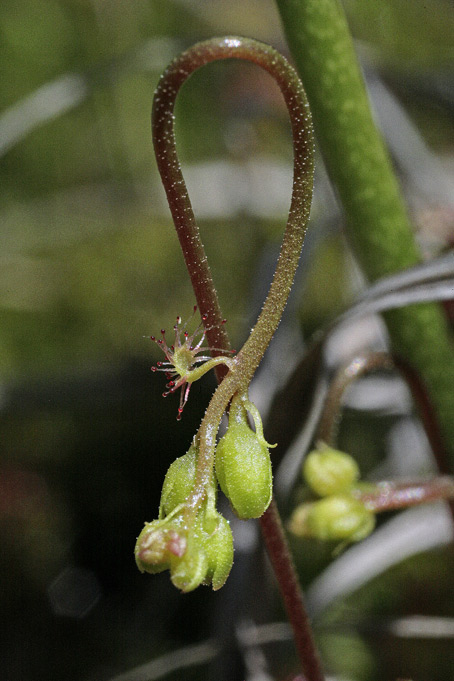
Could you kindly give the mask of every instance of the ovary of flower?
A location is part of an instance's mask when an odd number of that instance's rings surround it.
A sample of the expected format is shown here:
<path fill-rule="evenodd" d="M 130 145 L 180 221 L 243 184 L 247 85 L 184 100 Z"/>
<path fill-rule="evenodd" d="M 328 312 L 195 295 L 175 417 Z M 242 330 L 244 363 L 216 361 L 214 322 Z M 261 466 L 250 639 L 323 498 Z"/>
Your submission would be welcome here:
<path fill-rule="evenodd" d="M 201 322 L 191 335 L 186 329 L 188 322 L 181 327 L 181 317 L 177 316 L 177 321 L 174 326 L 175 338 L 173 345 L 168 345 L 165 336 L 165 330 L 161 329 L 161 338 L 157 339 L 153 336 L 149 337 L 162 349 L 166 357 L 166 361 L 160 361 L 150 369 L 154 372 L 159 371 L 164 372 L 168 381 L 166 385 L 167 390 L 162 395 L 166 397 L 181 388 L 180 399 L 177 416 L 177 420 L 181 419 L 182 413 L 188 398 L 191 384 L 216 366 L 224 364 L 231 370 L 234 366 L 234 358 L 223 356 L 212 357 L 199 354 L 212 350 L 212 348 L 202 346 L 205 339 L 206 329 L 203 329 L 203 323 L 207 320 L 204 314 Z M 197 309 L 195 305 L 193 315 Z"/>

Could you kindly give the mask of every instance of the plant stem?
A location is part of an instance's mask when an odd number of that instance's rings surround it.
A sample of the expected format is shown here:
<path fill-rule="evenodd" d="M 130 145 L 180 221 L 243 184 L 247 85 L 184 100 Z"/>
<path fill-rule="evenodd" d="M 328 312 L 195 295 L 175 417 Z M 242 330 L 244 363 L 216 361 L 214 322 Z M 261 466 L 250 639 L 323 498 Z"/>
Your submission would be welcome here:
<path fill-rule="evenodd" d="M 234 360 L 234 366 L 220 384 L 211 401 L 199 430 L 199 453 L 195 486 L 189 502 L 189 512 L 193 514 L 203 498 L 207 477 L 212 469 L 215 444 L 220 419 L 234 393 L 246 389 L 278 325 L 290 291 L 304 238 L 311 202 L 313 178 L 313 144 L 311 119 L 304 91 L 294 71 L 278 53 L 268 46 L 242 38 L 221 38 L 198 44 L 176 59 L 163 74 L 155 95 L 152 123 L 156 158 L 201 314 L 208 315 L 206 323 L 208 340 L 212 347 L 229 347 L 227 334 L 220 323 L 222 319 L 214 285 L 177 157 L 173 128 L 173 111 L 177 92 L 184 81 L 193 70 L 213 60 L 233 57 L 247 59 L 267 70 L 279 84 L 287 105 L 291 121 L 294 146 L 294 176 L 291 207 L 277 268 L 265 305 L 254 329 L 245 345 Z M 301 594 L 296 573 L 275 504 L 273 502 L 262 518 L 262 528 L 270 557 L 294 632 L 297 650 L 308 681 L 323 681 L 323 675 Z M 209 329 L 216 324 L 220 329 Z"/>
<path fill-rule="evenodd" d="M 407 483 L 379 482 L 374 490 L 366 492 L 359 491 L 354 493 L 354 496 L 365 505 L 367 509 L 375 513 L 379 512 L 396 510 L 413 506 L 440 501 L 448 501 L 454 499 L 454 479 L 449 476 L 444 476 L 421 482 Z"/>
<path fill-rule="evenodd" d="M 222 326 L 222 338 L 215 333 L 222 319 L 214 285 L 177 156 L 173 125 L 173 111 L 179 88 L 193 71 L 214 60 L 240 58 L 253 62 L 268 71 L 279 85 L 289 113 L 294 149 L 294 167 L 291 205 L 278 262 L 270 290 L 258 320 L 247 341 L 236 357 L 231 360 L 232 368 L 213 397 L 203 419 L 198 433 L 199 447 L 195 486 L 188 504 L 188 511 L 193 515 L 202 501 L 206 485 L 213 466 L 217 430 L 223 414 L 234 392 L 245 392 L 279 323 L 289 295 L 298 263 L 309 217 L 313 186 L 313 138 L 310 112 L 303 87 L 294 70 L 283 57 L 270 46 L 246 38 L 229 37 L 213 39 L 197 44 L 176 58 L 169 66 L 160 79 L 153 102 L 152 127 L 156 158 L 201 314 L 206 316 L 205 322 L 209 342 L 214 348 L 229 347 L 227 335 Z"/>
<path fill-rule="evenodd" d="M 420 259 L 404 204 L 386 149 L 373 121 L 362 76 L 355 54 L 345 15 L 339 0 L 277 0 L 290 48 L 307 91 L 313 114 L 315 130 L 329 172 L 345 210 L 348 233 L 358 259 L 367 277 L 372 280 L 416 264 Z M 449 452 L 450 470 L 454 471 L 454 356 L 451 338 L 441 309 L 436 304 L 421 304 L 385 313 L 385 318 L 391 337 L 393 352 L 401 356 L 419 373 L 437 413 L 445 448 Z"/>
<path fill-rule="evenodd" d="M 322 441 L 328 445 L 335 447 L 336 443 L 338 428 L 341 419 L 342 401 L 345 392 L 352 383 L 360 377 L 370 372 L 380 369 L 391 370 L 394 366 L 391 358 L 388 353 L 380 352 L 365 352 L 355 356 L 352 360 L 342 366 L 337 370 L 333 379 L 330 384 L 325 401 L 317 432 L 316 440 Z"/>
<path fill-rule="evenodd" d="M 268 509 L 260 519 L 261 529 L 272 565 L 280 587 L 281 593 L 290 623 L 293 629 L 295 642 L 306 681 L 324 681 L 324 677 L 319 656 L 314 640 L 302 593 L 276 504 L 273 499 Z"/>

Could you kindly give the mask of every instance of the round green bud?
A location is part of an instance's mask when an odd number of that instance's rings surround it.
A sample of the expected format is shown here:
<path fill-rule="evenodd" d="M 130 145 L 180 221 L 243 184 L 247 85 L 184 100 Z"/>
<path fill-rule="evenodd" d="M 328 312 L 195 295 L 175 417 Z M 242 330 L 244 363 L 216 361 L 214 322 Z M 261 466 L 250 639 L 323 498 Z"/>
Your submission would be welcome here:
<path fill-rule="evenodd" d="M 206 583 L 211 583 L 213 590 L 218 590 L 223 586 L 230 572 L 233 562 L 233 538 L 229 523 L 221 514 L 218 514 L 218 523 L 214 532 L 208 536 L 204 546 L 208 561 L 208 569 L 206 577 Z"/>
<path fill-rule="evenodd" d="M 197 447 L 193 444 L 186 454 L 176 459 L 170 466 L 166 474 L 162 488 L 159 517 L 162 518 L 170 514 L 176 507 L 185 502 L 194 487 L 198 452 Z M 217 486 L 213 473 L 210 485 L 209 495 L 213 497 L 213 504 L 215 504 L 216 498 L 216 490 Z"/>
<path fill-rule="evenodd" d="M 175 508 L 186 500 L 190 493 L 194 485 L 195 474 L 196 470 L 197 448 L 192 444 L 187 453 L 173 461 L 166 473 L 162 489 L 160 507 L 160 517 L 164 517 L 170 514 Z"/>
<path fill-rule="evenodd" d="M 359 501 L 347 495 L 334 495 L 314 503 L 308 517 L 308 522 L 312 535 L 323 540 L 345 540 L 353 542 L 359 541 L 371 534 L 375 525 L 375 516 Z"/>
<path fill-rule="evenodd" d="M 295 509 L 289 524 L 289 529 L 298 536 L 308 536 L 323 540 L 330 540 L 350 542 L 357 542 L 367 537 L 373 531 L 375 524 L 375 516 L 359 501 L 348 495 L 334 495 L 309 504 L 304 504 Z"/>
<path fill-rule="evenodd" d="M 242 519 L 257 518 L 261 516 L 269 506 L 272 495 L 272 472 L 269 452 L 264 442 L 259 439 L 246 422 L 242 423 L 236 421 L 230 422 L 226 433 L 219 442 L 216 449 L 215 462 L 216 475 L 222 490 L 229 500 L 235 513 Z"/>
<path fill-rule="evenodd" d="M 360 473 L 357 463 L 349 454 L 333 449 L 325 445 L 320 445 L 318 449 L 309 453 L 306 458 L 303 465 L 303 475 L 307 483 L 316 494 L 323 497 L 344 492 L 348 490 L 358 480 Z"/>

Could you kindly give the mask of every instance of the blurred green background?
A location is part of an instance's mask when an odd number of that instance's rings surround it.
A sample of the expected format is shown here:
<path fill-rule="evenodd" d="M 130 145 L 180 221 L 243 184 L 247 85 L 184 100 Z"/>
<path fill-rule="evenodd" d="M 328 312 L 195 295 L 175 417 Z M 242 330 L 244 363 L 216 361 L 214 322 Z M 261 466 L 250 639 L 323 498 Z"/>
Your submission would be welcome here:
<path fill-rule="evenodd" d="M 176 315 L 189 316 L 194 300 L 154 162 L 150 131 L 151 97 L 160 73 L 173 56 L 194 42 L 219 34 L 242 34 L 266 41 L 286 52 L 276 8 L 271 0 L 42 0 L 3 0 L 0 6 L 0 230 L 2 242 L 0 276 L 0 543 L 1 677 L 10 681 L 41 681 L 58 678 L 102 681 L 182 645 L 203 641 L 218 631 L 220 617 L 230 618 L 232 604 L 205 589 L 183 597 L 169 584 L 168 575 L 144 577 L 136 570 L 131 552 L 143 522 L 156 516 L 161 482 L 169 462 L 186 451 L 213 389 L 213 378 L 194 386 L 182 423 L 175 422 L 177 397 L 162 401 L 163 380 L 149 371 L 159 354 L 147 336 L 173 326 Z M 286 112 L 273 82 L 255 68 L 235 62 L 216 64 L 195 74 L 178 99 L 176 124 L 179 151 L 234 346 L 239 347 L 252 323 L 272 268 L 290 194 L 292 150 Z M 345 0 L 345 5 L 361 56 L 396 95 L 425 148 L 443 168 L 453 168 L 453 111 L 454 5 L 448 0 Z M 350 274 L 350 254 L 338 229 L 340 218 L 322 172 L 314 207 L 313 227 L 321 230 L 294 306 L 301 327 L 309 334 L 346 305 L 356 288 Z M 376 637 L 337 630 L 320 636 L 331 672 L 352 679 L 386 679 L 405 672 L 401 649 L 383 659 Z M 454 203 L 425 195 L 408 168 L 402 177 L 425 252 L 436 252 L 452 239 Z M 402 593 L 382 598 L 383 584 L 357 601 L 356 611 L 367 616 L 380 601 L 383 612 L 399 604 Z M 245 679 L 244 664 L 234 650 L 215 678 Z M 302 560 L 303 580 L 308 581 L 331 556 L 314 546 L 314 562 Z M 444 667 L 440 675 L 416 676 L 434 669 L 406 653 L 414 678 L 452 679 Z M 273 652 L 276 678 L 291 670 L 292 648 Z M 426 560 L 424 570 L 415 569 L 422 586 L 434 583 L 433 561 Z M 212 670 L 179 671 L 165 678 L 214 678 Z M 438 584 L 440 601 L 453 576 L 445 566 Z M 267 616 L 282 618 L 272 591 Z M 384 453 L 373 450 L 368 465 L 371 469 Z M 450 557 L 443 554 L 436 563 L 444 566 Z M 452 602 L 444 609 L 454 617 Z"/>

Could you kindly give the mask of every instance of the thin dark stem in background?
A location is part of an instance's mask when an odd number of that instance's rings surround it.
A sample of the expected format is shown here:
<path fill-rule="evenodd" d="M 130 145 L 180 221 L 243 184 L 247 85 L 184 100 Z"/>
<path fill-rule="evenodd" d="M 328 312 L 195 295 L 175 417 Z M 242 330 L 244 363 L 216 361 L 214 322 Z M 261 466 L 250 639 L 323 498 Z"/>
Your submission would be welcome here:
<path fill-rule="evenodd" d="M 320 660 L 313 636 L 310 621 L 307 613 L 301 588 L 299 584 L 292 558 L 276 504 L 273 499 L 268 509 L 260 519 L 260 523 L 268 554 L 278 581 L 288 618 L 293 629 L 295 642 L 304 673 L 307 681 L 325 681 Z"/>
<path fill-rule="evenodd" d="M 326 398 L 317 433 L 316 439 L 334 447 L 337 437 L 338 428 L 341 416 L 342 400 L 345 392 L 352 383 L 365 374 L 380 369 L 391 370 L 394 366 L 391 358 L 388 353 L 380 352 L 364 352 L 355 356 L 347 363 L 343 365 L 337 370 L 329 388 Z"/>

